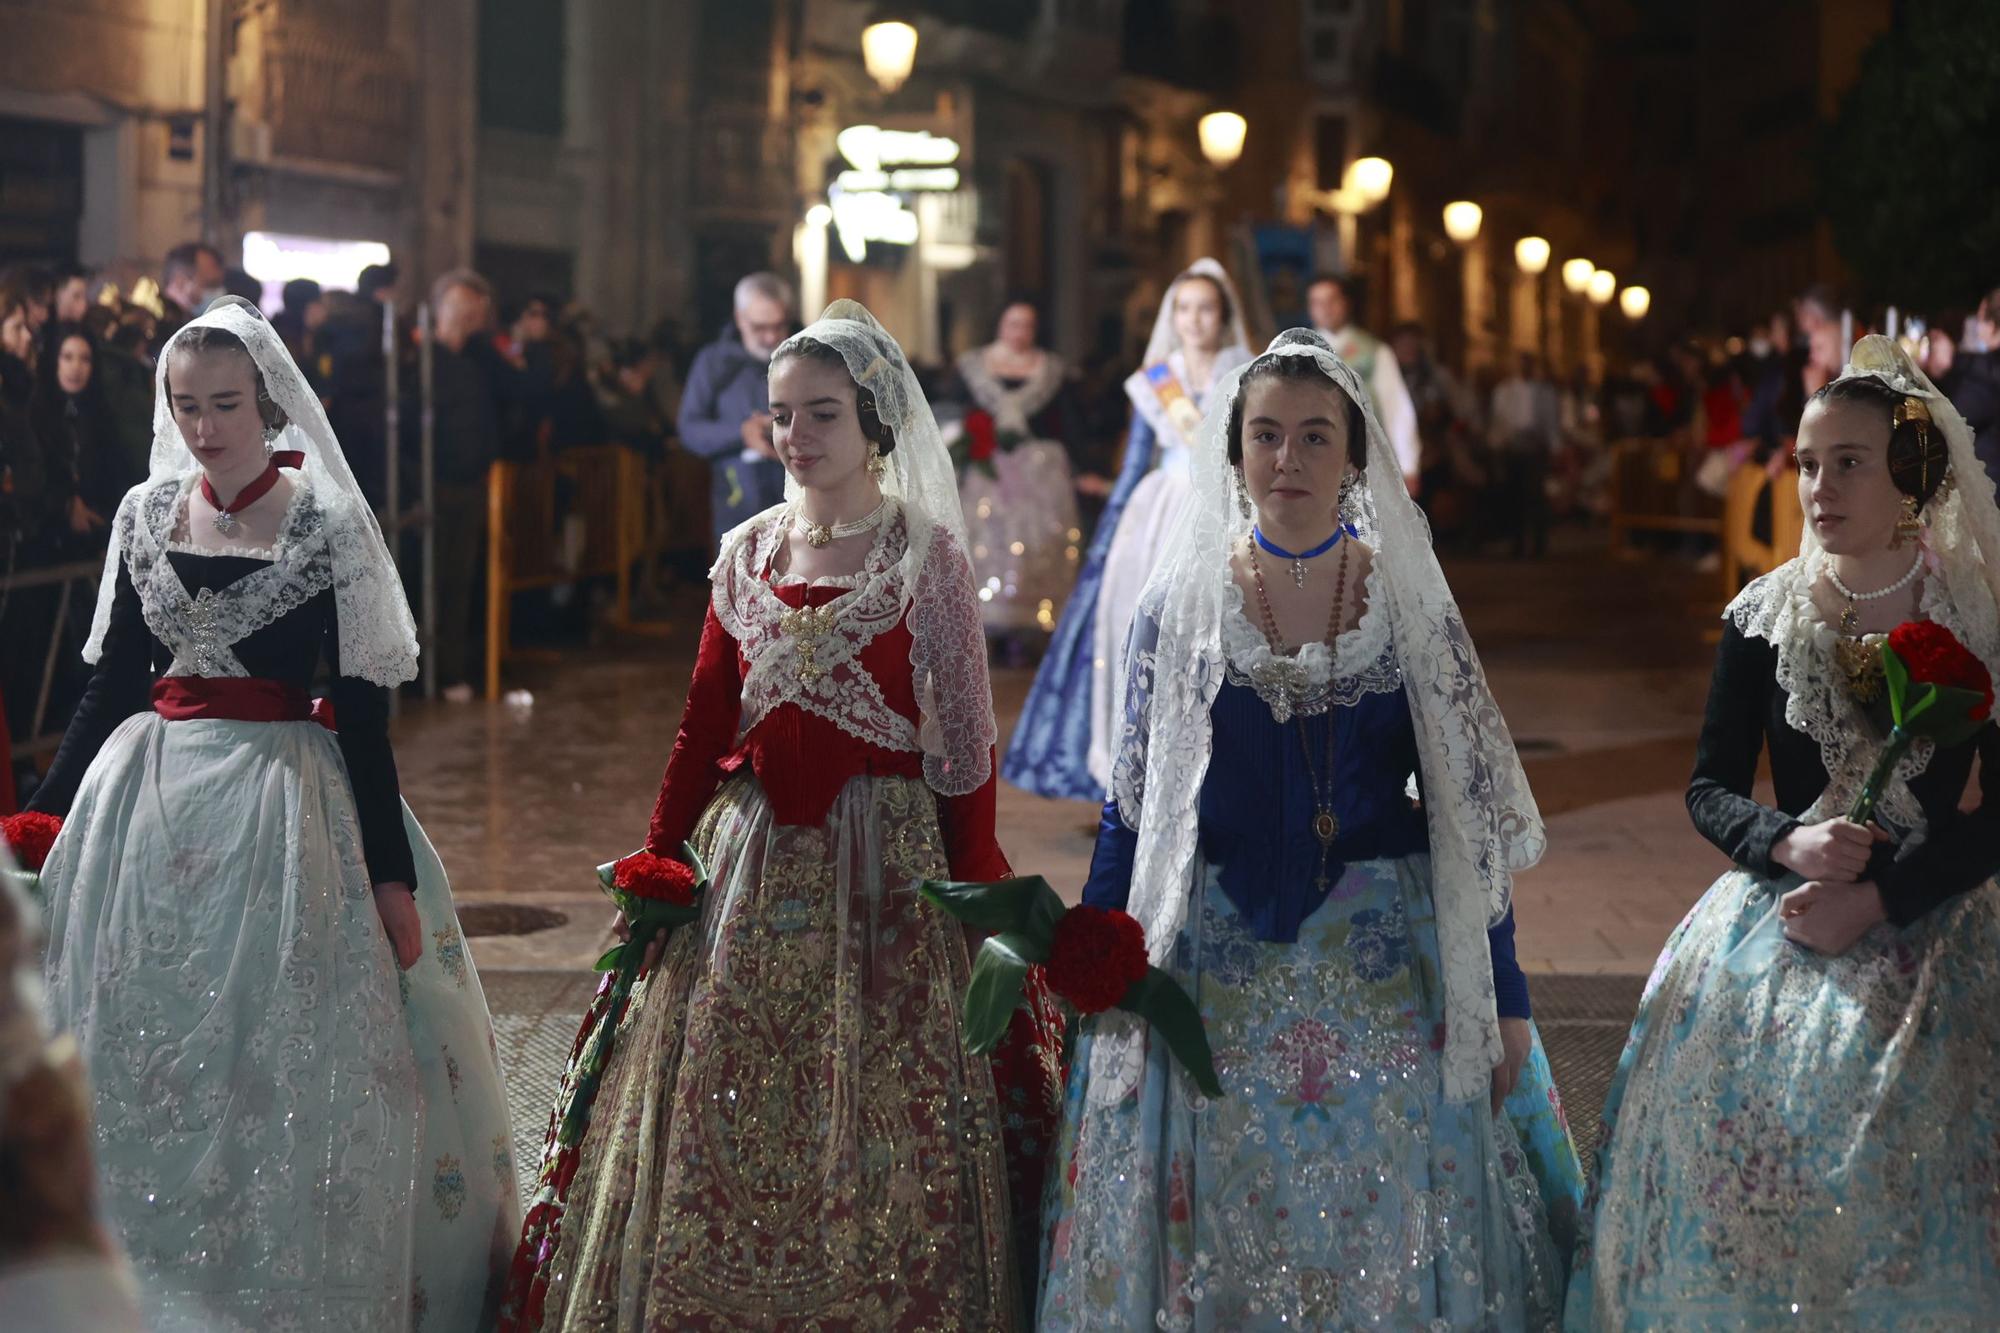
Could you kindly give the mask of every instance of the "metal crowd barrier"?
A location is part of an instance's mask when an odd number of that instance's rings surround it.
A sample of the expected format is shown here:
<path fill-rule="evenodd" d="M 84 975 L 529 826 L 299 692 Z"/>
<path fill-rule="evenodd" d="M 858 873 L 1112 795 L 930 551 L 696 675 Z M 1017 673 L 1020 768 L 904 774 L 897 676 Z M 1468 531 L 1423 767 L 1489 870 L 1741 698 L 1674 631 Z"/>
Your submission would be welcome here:
<path fill-rule="evenodd" d="M 46 730 L 47 710 L 73 603 L 79 603 L 84 616 L 92 615 L 104 562 L 100 559 L 9 573 L 0 577 L 0 611 L 16 591 L 56 585 L 61 589 L 43 657 L 43 666 L 28 736 L 13 739 L 10 758 L 21 758 L 54 751 L 61 742 L 64 727 Z M 79 599 L 74 596 L 80 584 L 85 594 Z"/>
<path fill-rule="evenodd" d="M 1722 532 L 1722 503 L 1693 486 L 1688 456 L 1677 438 L 1670 437 L 1661 440 L 1629 439 L 1612 443 L 1610 535 L 1613 555 L 1629 556 L 1628 537 L 1634 530 L 1720 536 Z"/>

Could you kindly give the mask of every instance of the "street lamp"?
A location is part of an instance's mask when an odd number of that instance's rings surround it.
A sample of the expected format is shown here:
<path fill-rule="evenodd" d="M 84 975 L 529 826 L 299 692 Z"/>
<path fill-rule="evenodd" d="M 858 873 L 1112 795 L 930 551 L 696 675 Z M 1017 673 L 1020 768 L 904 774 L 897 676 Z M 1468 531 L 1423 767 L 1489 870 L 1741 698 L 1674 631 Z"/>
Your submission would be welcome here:
<path fill-rule="evenodd" d="M 862 33 L 862 49 L 866 69 L 885 94 L 893 93 L 902 86 L 912 72 L 918 39 L 917 30 L 908 23 L 890 20 L 870 24 Z"/>
<path fill-rule="evenodd" d="M 1218 170 L 1227 169 L 1239 159 L 1243 151 L 1247 130 L 1247 123 L 1244 117 L 1232 111 L 1216 111 L 1204 115 L 1198 123 L 1198 133 L 1203 156 Z"/>
<path fill-rule="evenodd" d="M 1650 306 L 1650 293 L 1646 287 L 1636 286 L 1626 286 L 1619 295 L 1620 308 L 1629 320 L 1638 321 L 1646 315 Z"/>
<path fill-rule="evenodd" d="M 1589 299 L 1593 304 L 1601 306 L 1609 303 L 1617 290 L 1617 279 L 1611 271 L 1596 268 L 1589 279 L 1586 290 Z"/>
<path fill-rule="evenodd" d="M 1364 207 L 1371 207 L 1383 201 L 1390 192 L 1394 170 L 1392 164 L 1384 158 L 1371 156 L 1357 159 L 1348 167 L 1342 188 L 1352 191 L 1362 202 Z"/>
<path fill-rule="evenodd" d="M 1461 245 L 1469 244 L 1478 238 L 1483 219 L 1483 211 L 1477 203 L 1462 200 L 1448 203 L 1443 210 L 1443 226 L 1451 240 Z"/>
<path fill-rule="evenodd" d="M 1594 262 L 1584 258 L 1574 258 L 1564 262 L 1561 268 L 1562 282 L 1567 292 L 1574 296 L 1584 295 L 1588 291 L 1595 268 Z"/>
<path fill-rule="evenodd" d="M 1545 270 L 1550 260 L 1551 246 L 1547 240 L 1537 235 L 1519 238 L 1515 247 L 1516 262 L 1521 271 L 1531 276 L 1538 276 Z"/>

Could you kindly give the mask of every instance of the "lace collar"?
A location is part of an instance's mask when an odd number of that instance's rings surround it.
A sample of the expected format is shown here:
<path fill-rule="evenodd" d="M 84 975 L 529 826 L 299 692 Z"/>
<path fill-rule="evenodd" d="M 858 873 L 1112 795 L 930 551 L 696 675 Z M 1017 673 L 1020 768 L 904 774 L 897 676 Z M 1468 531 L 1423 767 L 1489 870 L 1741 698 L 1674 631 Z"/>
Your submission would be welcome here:
<path fill-rule="evenodd" d="M 1836 650 L 1842 634 L 1825 620 L 1811 594 L 1823 567 L 1824 556 L 1797 557 L 1749 584 L 1724 613 L 1744 635 L 1771 643 L 1776 651 L 1776 684 L 1786 692 L 1785 721 L 1817 744 L 1830 782 L 1803 818 L 1810 822 L 1838 816 L 1850 808 L 1880 753 L 1884 741 L 1850 696 Z M 1878 807 L 1877 819 L 1908 842 L 1920 841 L 1926 832 L 1921 807 L 1907 784 L 1928 769 L 1936 747 L 1926 739 L 1914 743 L 1887 785 Z M 1958 617 L 1941 578 L 1927 572 L 1919 605 L 1922 616 L 1963 636 Z"/>
<path fill-rule="evenodd" d="M 985 346 L 968 350 L 958 362 L 960 376 L 975 403 L 992 414 L 999 429 L 1026 433 L 1029 419 L 1048 405 L 1060 390 L 1066 375 L 1066 365 L 1058 355 L 1045 349 L 1037 370 L 1021 383 L 1010 388 L 988 367 Z"/>
<path fill-rule="evenodd" d="M 1365 694 L 1393 691 L 1401 684 L 1380 577 L 1381 564 L 1373 564 L 1363 584 L 1367 605 L 1355 626 L 1340 634 L 1331 645 L 1323 641 L 1310 642 L 1289 654 L 1279 654 L 1250 615 L 1242 586 L 1232 579 L 1225 594 L 1221 630 L 1226 672 L 1230 682 L 1253 689 L 1271 710 L 1275 720 L 1283 724 L 1296 714 L 1315 715 L 1335 706 L 1350 706 Z"/>

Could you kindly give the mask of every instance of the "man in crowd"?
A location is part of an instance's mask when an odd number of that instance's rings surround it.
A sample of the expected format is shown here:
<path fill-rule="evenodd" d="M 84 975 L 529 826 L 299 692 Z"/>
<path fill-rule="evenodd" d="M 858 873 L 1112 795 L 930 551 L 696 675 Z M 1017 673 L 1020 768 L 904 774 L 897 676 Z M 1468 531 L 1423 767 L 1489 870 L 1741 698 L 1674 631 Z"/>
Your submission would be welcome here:
<path fill-rule="evenodd" d="M 1512 524 L 1514 557 L 1546 555 L 1550 513 L 1547 483 L 1551 460 L 1560 438 L 1560 408 L 1553 386 L 1542 377 L 1537 356 L 1524 352 L 1518 356 L 1514 373 L 1495 387 L 1489 418 L 1490 441 L 1502 464 L 1504 480 L 1503 501 Z"/>
<path fill-rule="evenodd" d="M 163 263 L 160 286 L 167 309 L 162 322 L 161 342 L 181 325 L 201 314 L 211 300 L 224 292 L 227 274 L 221 253 L 214 247 L 202 242 L 186 242 L 169 250 Z"/>
<path fill-rule="evenodd" d="M 794 299 L 790 287 L 773 273 L 761 272 L 745 276 L 735 287 L 733 323 L 695 357 L 684 392 L 677 425 L 685 448 L 709 461 L 711 470 L 712 524 L 716 543 L 731 528 L 783 499 L 785 474 L 772 442 L 767 381 L 769 357 L 794 328 Z"/>
<path fill-rule="evenodd" d="M 1368 390 L 1374 412 L 1390 442 L 1407 486 L 1415 493 L 1421 464 L 1416 414 L 1395 356 L 1386 350 L 1378 339 L 1352 323 L 1356 292 L 1352 277 L 1323 272 L 1312 279 L 1307 290 L 1308 313 L 1315 327 L 1330 338 L 1337 353 L 1354 368 Z"/>

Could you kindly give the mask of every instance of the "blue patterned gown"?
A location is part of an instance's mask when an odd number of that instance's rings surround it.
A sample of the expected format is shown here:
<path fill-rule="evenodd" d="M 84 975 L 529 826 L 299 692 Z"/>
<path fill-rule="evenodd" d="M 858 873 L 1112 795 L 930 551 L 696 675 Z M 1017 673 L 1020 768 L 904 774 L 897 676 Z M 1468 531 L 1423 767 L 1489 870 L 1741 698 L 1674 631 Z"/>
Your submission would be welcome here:
<path fill-rule="evenodd" d="M 1331 706 L 1304 718 L 1304 740 L 1321 767 L 1330 725 L 1335 730 L 1335 811 L 1341 823 L 1321 891 L 1313 790 L 1296 721 L 1282 725 L 1237 668 L 1269 649 L 1237 608 L 1224 617 L 1231 672 L 1212 708 L 1214 748 L 1200 802 L 1199 889 L 1170 968 L 1202 1010 L 1226 1097 L 1203 1099 L 1156 1041 L 1135 1094 L 1106 1108 L 1089 1084 L 1095 1020 L 1086 1020 L 1073 1064 L 1057 1158 L 1067 1166 L 1049 1197 L 1039 1329 L 1547 1329 L 1559 1318 L 1565 1254 L 1583 1183 L 1538 1038 L 1505 1114 L 1443 1098 L 1440 1068 L 1442 993 L 1425 819 L 1406 792 L 1418 759 L 1409 706 L 1379 616 L 1341 639 L 1342 671 L 1357 656 L 1368 668 L 1336 680 Z M 1108 803 L 1084 901 L 1111 908 L 1126 903 L 1137 838 Z M 1142 1192 L 1078 1176 L 1079 1136 L 1090 1132 L 1133 1145 L 1115 1154 L 1159 1186 Z M 1514 959 L 1512 914 L 1489 932 L 1501 1015 L 1529 1016 L 1527 985 Z M 1333 669 L 1322 644 L 1299 659 L 1324 680 Z"/>
<path fill-rule="evenodd" d="M 2000 733 L 1990 723 L 1973 743 L 1937 752 L 1923 742 L 1905 762 L 1877 814 L 1898 839 L 1880 846 L 1868 871 L 1889 917 L 1840 955 L 1821 955 L 1783 939 L 1777 898 L 1800 881 L 1769 860 L 1773 844 L 1792 829 L 1846 809 L 1880 746 L 1853 712 L 1832 652 L 1836 637 L 1811 606 L 1795 562 L 1746 588 L 1724 630 L 1688 802 L 1698 829 L 1734 861 L 1673 932 L 1655 966 L 1607 1098 L 1585 1242 L 1578 1250 L 1566 1326 L 1573 1330 L 1990 1330 L 2000 1326 L 2000 893 Z M 1753 799 L 1760 749 L 1769 748 L 1775 804 Z M 1959 810 L 1976 752 L 1983 797 L 1977 810 Z M 1925 837 L 1911 838 L 1905 816 L 1924 825 Z M 1950 609 L 1933 599 L 1925 609 L 1936 620 Z"/>

